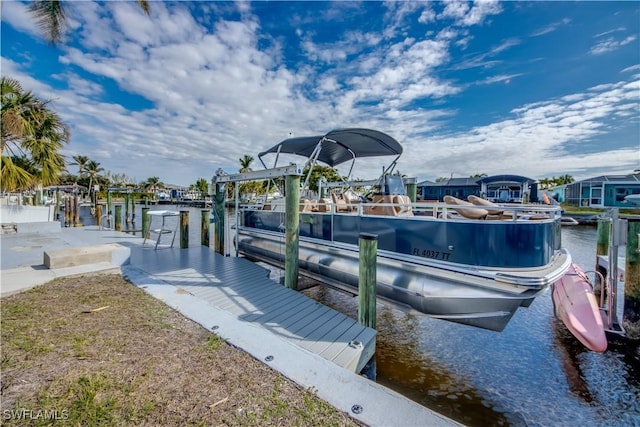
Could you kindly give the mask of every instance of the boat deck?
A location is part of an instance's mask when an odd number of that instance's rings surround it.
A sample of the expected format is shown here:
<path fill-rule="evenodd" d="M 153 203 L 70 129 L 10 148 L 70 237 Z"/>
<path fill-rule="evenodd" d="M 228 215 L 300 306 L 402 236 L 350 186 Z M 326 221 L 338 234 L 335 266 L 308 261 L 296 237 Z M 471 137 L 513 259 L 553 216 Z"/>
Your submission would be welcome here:
<path fill-rule="evenodd" d="M 223 311 L 240 321 L 267 331 L 280 338 L 309 351 L 353 372 L 360 372 L 374 352 L 376 331 L 361 325 L 356 321 L 313 300 L 296 291 L 284 287 L 269 279 L 269 270 L 242 258 L 222 257 L 206 247 L 195 247 L 187 249 L 168 248 L 159 250 L 139 249 L 131 252 L 130 266 L 145 272 L 155 286 L 146 282 L 142 285 L 150 293 L 167 291 L 167 284 L 175 288 L 173 295 L 190 295 L 212 307 Z M 215 332 L 224 336 L 224 331 L 214 328 Z M 165 294 L 164 300 L 169 303 Z M 205 327 L 213 327 L 205 323 Z"/>

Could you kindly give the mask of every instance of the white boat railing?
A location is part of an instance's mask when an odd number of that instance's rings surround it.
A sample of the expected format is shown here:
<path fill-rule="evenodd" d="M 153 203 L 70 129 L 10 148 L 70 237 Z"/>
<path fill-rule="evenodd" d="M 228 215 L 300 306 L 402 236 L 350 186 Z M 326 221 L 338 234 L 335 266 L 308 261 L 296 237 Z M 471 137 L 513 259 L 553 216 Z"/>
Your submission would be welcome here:
<path fill-rule="evenodd" d="M 322 201 L 303 199 L 300 202 L 300 213 L 357 215 L 364 216 L 389 216 L 401 218 L 414 218 L 418 220 L 424 219 L 457 220 L 523 221 L 560 219 L 562 211 L 560 206 L 551 206 L 544 204 L 502 204 L 490 207 L 478 205 L 463 205 L 449 204 L 442 202 L 406 202 L 398 203 L 376 202 L 345 202 L 335 203 L 327 198 Z M 253 210 L 271 210 L 275 212 L 284 212 L 284 198 L 282 201 L 274 200 L 272 204 L 243 204 L 243 208 Z M 469 215 L 467 211 L 477 211 L 478 215 Z"/>

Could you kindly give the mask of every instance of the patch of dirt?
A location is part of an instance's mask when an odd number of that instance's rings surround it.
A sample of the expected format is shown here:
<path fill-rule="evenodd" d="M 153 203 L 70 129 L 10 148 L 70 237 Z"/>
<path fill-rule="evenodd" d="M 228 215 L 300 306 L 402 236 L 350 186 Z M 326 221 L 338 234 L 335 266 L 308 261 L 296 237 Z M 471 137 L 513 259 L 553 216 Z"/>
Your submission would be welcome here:
<path fill-rule="evenodd" d="M 319 399 L 312 391 L 304 390 L 263 363 L 224 341 L 124 280 L 119 274 L 60 279 L 23 293 L 1 299 L 2 362 L 0 379 L 1 415 L 3 425 L 65 425 L 283 425 L 290 426 L 325 425 L 356 426 L 362 424 Z"/>

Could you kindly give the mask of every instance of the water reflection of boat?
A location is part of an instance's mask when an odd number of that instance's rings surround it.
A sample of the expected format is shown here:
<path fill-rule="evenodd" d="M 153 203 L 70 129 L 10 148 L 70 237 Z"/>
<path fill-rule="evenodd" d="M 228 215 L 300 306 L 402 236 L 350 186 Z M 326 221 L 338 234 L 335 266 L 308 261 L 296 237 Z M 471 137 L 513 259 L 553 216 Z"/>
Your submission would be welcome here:
<path fill-rule="evenodd" d="M 572 217 L 568 216 L 562 216 L 561 219 L 561 225 L 564 226 L 568 226 L 579 225 L 579 222 Z"/>
<path fill-rule="evenodd" d="M 407 197 L 401 175 L 391 175 L 403 149 L 396 140 L 381 132 L 365 129 L 341 129 L 321 136 L 290 138 L 260 154 L 259 158 L 271 153 L 304 155 L 310 167 L 320 162 L 332 167 L 351 161 L 351 170 L 356 159 L 379 156 L 393 156 L 394 160 L 385 170 L 368 198 L 354 197 L 348 185 L 330 198 L 307 199 L 304 188 L 301 202 L 299 262 L 300 273 L 337 287 L 358 288 L 358 238 L 360 233 L 376 234 L 378 239 L 377 284 L 378 297 L 438 318 L 498 331 L 503 330 L 519 306 L 528 307 L 537 296 L 562 277 L 571 264 L 570 254 L 560 247 L 560 208 L 556 206 L 526 205 L 497 205 L 493 207 L 444 203 L 413 204 Z M 257 209 L 242 209 L 237 239 L 239 251 L 249 257 L 277 265 L 284 263 L 283 234 L 284 205 L 272 202 Z"/>

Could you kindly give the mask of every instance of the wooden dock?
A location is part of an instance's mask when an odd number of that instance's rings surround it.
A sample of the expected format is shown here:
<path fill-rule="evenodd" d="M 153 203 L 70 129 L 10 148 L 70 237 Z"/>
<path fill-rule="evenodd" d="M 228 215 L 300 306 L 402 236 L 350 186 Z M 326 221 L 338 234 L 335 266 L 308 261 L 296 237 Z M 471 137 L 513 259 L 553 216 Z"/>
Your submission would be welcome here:
<path fill-rule="evenodd" d="M 186 249 L 169 248 L 157 250 L 148 247 L 132 249 L 130 265 L 146 274 L 156 282 L 174 286 L 178 293 L 187 294 L 216 309 L 225 311 L 239 322 L 247 323 L 270 333 L 273 339 L 284 340 L 334 363 L 353 372 L 360 372 L 375 352 L 376 331 L 361 325 L 354 319 L 348 317 L 315 301 L 296 291 L 287 288 L 269 279 L 269 271 L 243 258 L 224 257 L 205 247 L 193 247 Z"/>

